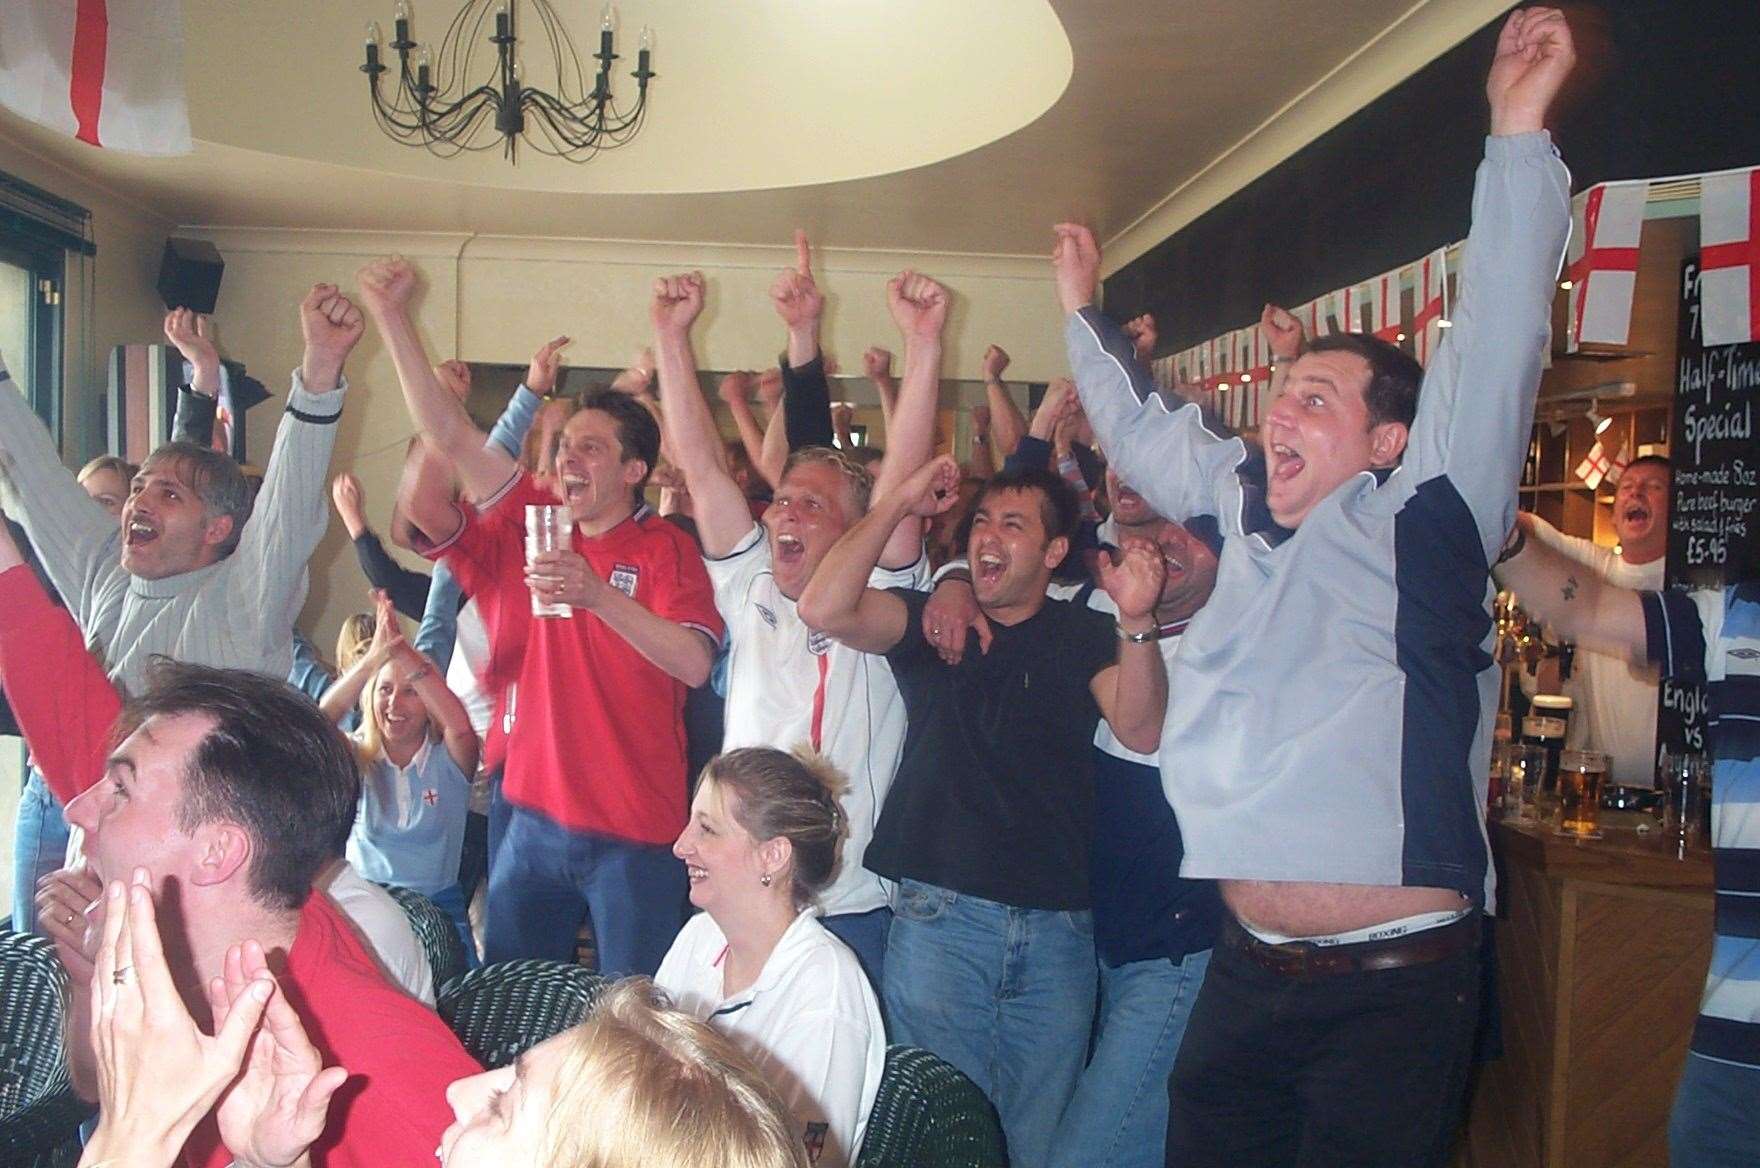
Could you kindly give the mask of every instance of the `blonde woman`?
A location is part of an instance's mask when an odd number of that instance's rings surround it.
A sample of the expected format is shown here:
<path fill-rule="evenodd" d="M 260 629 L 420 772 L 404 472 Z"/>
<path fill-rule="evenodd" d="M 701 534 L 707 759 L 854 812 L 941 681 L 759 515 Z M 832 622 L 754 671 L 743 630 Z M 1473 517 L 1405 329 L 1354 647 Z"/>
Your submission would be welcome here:
<path fill-rule="evenodd" d="M 362 795 L 359 813 L 345 851 L 350 863 L 368 879 L 409 888 L 428 897 L 452 918 L 473 966 L 476 952 L 458 873 L 480 743 L 463 705 L 426 658 L 405 641 L 392 602 L 384 591 L 375 591 L 376 631 L 367 649 L 326 692 L 320 706 L 326 717 L 339 724 L 358 705 L 359 729 L 352 734 L 362 766 Z"/>
<path fill-rule="evenodd" d="M 765 748 L 741 748 L 711 759 L 700 779 L 688 823 L 673 850 L 687 865 L 691 902 L 703 911 L 687 923 L 659 968 L 655 982 L 684 1010 L 724 1033 L 749 1055 L 783 1099 L 809 1162 L 824 1166 L 854 1164 L 884 1066 L 886 1041 L 877 999 L 853 952 L 821 924 L 814 900 L 835 876 L 845 824 L 837 797 L 842 778 L 820 757 Z"/>

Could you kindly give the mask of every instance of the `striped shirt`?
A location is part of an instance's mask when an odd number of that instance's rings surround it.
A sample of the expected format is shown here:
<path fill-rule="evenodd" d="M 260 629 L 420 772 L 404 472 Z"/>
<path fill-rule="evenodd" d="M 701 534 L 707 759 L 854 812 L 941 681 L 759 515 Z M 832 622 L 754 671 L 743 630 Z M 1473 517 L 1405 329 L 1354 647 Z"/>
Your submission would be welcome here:
<path fill-rule="evenodd" d="M 1672 678 L 1706 685 L 1709 701 L 1709 736 L 1713 766 L 1712 840 L 1716 899 L 1714 944 L 1706 986 L 1691 1045 L 1692 1055 L 1760 1070 L 1760 581 L 1724 587 L 1642 594 L 1649 656 Z"/>

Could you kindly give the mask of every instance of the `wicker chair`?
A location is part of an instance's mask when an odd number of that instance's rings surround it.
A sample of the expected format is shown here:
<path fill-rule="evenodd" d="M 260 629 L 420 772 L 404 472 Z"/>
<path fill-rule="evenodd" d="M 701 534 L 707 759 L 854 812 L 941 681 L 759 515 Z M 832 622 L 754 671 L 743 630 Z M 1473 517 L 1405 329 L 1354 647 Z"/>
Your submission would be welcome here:
<path fill-rule="evenodd" d="M 857 1161 L 858 1168 L 1007 1168 L 1003 1136 L 992 1105 L 974 1083 L 954 1067 L 927 1051 L 895 1044 L 888 1049 L 882 1078 Z"/>
<path fill-rule="evenodd" d="M 452 918 L 425 896 L 408 888 L 384 884 L 382 885 L 403 910 L 430 963 L 436 993 L 448 982 L 465 971 L 467 964 L 462 941 Z"/>
<path fill-rule="evenodd" d="M 79 1156 L 78 1126 L 93 1110 L 72 1093 L 62 1044 L 69 981 L 48 940 L 38 936 L 5 930 L 0 931 L 0 1164 L 26 1166 L 73 1165 Z"/>
<path fill-rule="evenodd" d="M 486 1068 L 506 1066 L 527 1049 L 584 1020 L 611 979 L 571 964 L 540 960 L 516 960 L 494 964 L 466 972 L 440 990 L 436 1009 L 469 1052 Z"/>

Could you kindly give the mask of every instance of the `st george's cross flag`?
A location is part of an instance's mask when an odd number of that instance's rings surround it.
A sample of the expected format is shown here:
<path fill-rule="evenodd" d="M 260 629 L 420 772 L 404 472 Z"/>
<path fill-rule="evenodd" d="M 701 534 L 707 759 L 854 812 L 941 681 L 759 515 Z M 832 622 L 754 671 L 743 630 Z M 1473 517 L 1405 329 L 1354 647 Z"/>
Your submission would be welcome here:
<path fill-rule="evenodd" d="M 1575 470 L 1576 476 L 1592 489 L 1598 489 L 1604 481 L 1610 486 L 1617 483 L 1629 461 L 1623 446 L 1611 456 L 1598 439 L 1592 445 L 1588 453 Z"/>
<path fill-rule="evenodd" d="M 1642 181 L 1599 184 L 1579 194 L 1573 201 L 1573 225 L 1565 274 L 1571 283 L 1567 350 L 1576 351 L 1582 343 L 1625 345 L 1628 340 L 1648 184 Z"/>
<path fill-rule="evenodd" d="M 1701 187 L 1700 257 L 1701 329 L 1703 346 L 1709 347 L 1751 342 L 1760 338 L 1760 168 L 1704 176 Z"/>
<path fill-rule="evenodd" d="M 1447 317 L 1447 249 L 1438 249 L 1430 255 L 1412 265 L 1415 313 L 1412 322 L 1412 332 L 1417 360 L 1426 367 L 1440 342 Z"/>
<path fill-rule="evenodd" d="M 179 0 L 25 0 L 4 5 L 4 23 L 0 30 L 0 105 L 31 121 L 94 145 L 125 152 L 150 155 L 187 154 L 192 148 L 183 74 L 183 39 Z"/>

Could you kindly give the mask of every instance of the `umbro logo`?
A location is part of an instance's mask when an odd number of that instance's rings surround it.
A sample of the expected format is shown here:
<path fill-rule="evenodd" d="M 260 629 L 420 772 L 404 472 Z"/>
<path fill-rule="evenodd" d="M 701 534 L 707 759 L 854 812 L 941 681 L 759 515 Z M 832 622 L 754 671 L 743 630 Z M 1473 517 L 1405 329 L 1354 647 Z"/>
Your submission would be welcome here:
<path fill-rule="evenodd" d="M 758 602 L 755 606 L 760 616 L 771 629 L 776 628 L 778 623 L 776 615 L 771 609 Z"/>
<path fill-rule="evenodd" d="M 1738 659 L 1749 660 L 1760 659 L 1760 649 L 1743 647 L 1729 650 L 1729 655 Z"/>

